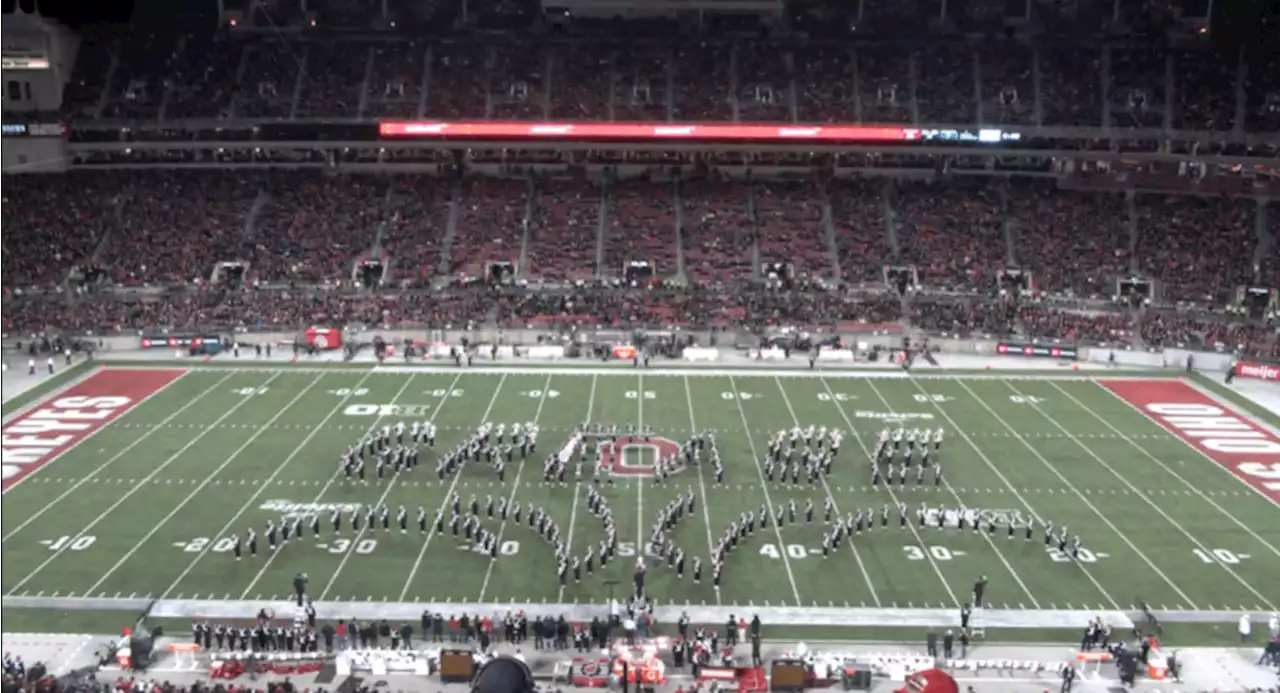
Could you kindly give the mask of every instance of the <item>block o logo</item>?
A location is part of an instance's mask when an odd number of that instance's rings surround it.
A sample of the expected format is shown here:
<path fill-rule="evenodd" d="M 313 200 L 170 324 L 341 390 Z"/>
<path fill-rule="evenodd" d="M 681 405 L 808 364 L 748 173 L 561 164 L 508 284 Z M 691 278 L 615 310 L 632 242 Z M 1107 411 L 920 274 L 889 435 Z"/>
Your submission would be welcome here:
<path fill-rule="evenodd" d="M 681 448 L 679 444 L 665 437 L 652 436 L 647 441 L 642 438 L 621 436 L 614 442 L 606 440 L 600 442 L 602 454 L 601 463 L 602 469 L 614 475 L 625 476 L 655 476 L 657 472 L 656 463 L 664 457 L 677 456 Z M 637 462 L 632 464 L 631 455 L 637 457 L 647 452 L 649 457 L 649 463 Z"/>

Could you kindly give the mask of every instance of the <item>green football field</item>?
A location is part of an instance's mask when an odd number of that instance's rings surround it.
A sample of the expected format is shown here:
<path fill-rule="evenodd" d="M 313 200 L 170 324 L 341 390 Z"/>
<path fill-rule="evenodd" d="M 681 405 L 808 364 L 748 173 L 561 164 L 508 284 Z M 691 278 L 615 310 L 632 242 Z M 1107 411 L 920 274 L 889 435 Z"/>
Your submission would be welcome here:
<path fill-rule="evenodd" d="M 680 442 L 695 430 L 714 429 L 726 476 L 719 485 L 707 466 L 682 469 L 661 486 L 649 479 L 618 475 L 601 489 L 615 511 L 622 555 L 634 556 L 657 512 L 672 499 L 693 492 L 697 511 L 678 526 L 672 538 L 691 556 L 702 556 L 741 512 L 813 499 L 817 517 L 755 531 L 729 556 L 721 589 L 677 577 L 663 562 L 650 558 L 649 594 L 671 604 L 951 608 L 967 600 L 975 578 L 986 574 L 989 604 L 1014 609 L 1127 609 L 1140 600 L 1159 610 L 1272 610 L 1280 600 L 1280 515 L 1275 504 L 1100 383 L 1083 377 L 861 377 L 808 374 L 492 368 L 482 369 L 196 368 L 172 374 L 172 382 L 4 491 L 3 499 L 3 591 L 7 608 L 15 597 L 259 600 L 288 596 L 295 573 L 308 573 L 311 597 L 324 602 L 593 603 L 629 591 L 634 560 L 619 560 L 578 583 L 558 584 L 550 546 L 525 524 L 481 518 L 500 538 L 500 557 L 492 561 L 449 532 L 420 534 L 412 519 L 420 505 L 433 517 L 455 491 L 464 499 L 506 498 L 547 509 L 557 520 L 573 555 L 603 539 L 603 525 L 585 507 L 590 475 L 544 484 L 540 457 L 560 448 L 581 421 L 652 427 L 656 436 Z M 338 455 L 363 432 L 399 421 L 434 421 L 440 437 L 417 469 L 397 476 L 354 483 L 338 472 Z M 868 451 L 882 429 L 898 423 L 947 431 L 940 454 L 944 482 L 872 487 Z M 772 433 L 798 425 L 839 428 L 847 435 L 831 475 L 818 485 L 766 482 L 759 463 Z M 503 484 L 481 463 L 439 481 L 433 460 L 484 423 L 535 422 L 541 429 L 537 459 L 509 467 Z M 1032 516 L 1080 534 L 1085 549 L 1076 559 L 1045 547 L 1038 526 L 1034 538 L 916 526 L 915 511 L 923 503 L 931 507 L 980 509 L 989 517 Z M 894 510 L 888 528 L 877 526 L 824 560 L 819 549 L 827 498 L 844 514 L 906 502 L 913 521 L 903 529 Z M 410 532 L 377 528 L 331 534 L 330 508 L 355 504 L 408 508 Z M 320 513 L 322 531 L 268 553 L 262 535 L 266 522 L 293 513 Z M 260 537 L 259 555 L 234 561 L 228 539 L 253 527 Z M 643 466 L 652 449 L 630 448 L 627 463 Z"/>

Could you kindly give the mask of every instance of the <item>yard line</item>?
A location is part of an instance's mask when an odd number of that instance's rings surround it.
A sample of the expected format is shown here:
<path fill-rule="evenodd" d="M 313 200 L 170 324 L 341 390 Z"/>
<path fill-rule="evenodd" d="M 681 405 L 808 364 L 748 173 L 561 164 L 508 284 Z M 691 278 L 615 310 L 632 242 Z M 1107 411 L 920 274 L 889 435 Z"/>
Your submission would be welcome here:
<path fill-rule="evenodd" d="M 1065 434 L 1079 447 L 1134 493 L 1206 555 L 1213 555 L 1211 550 L 1173 518 L 1159 505 L 1152 501 L 1148 495 L 1144 493 L 1077 437 L 1071 434 L 1054 418 L 1047 413 L 1029 397 L 1025 403 Z M 1220 561 L 1214 561 L 1230 575 L 1270 609 L 1275 609 L 1274 605 L 1246 580 L 1227 564 Z M 1024 395 L 1013 384 L 1006 381 L 1006 386 L 1017 395 Z M 1166 471 L 1172 472 L 1167 466 Z M 1218 509 L 1223 509 L 1215 504 Z"/>
<path fill-rule="evenodd" d="M 646 548 L 648 544 L 644 534 L 643 499 L 644 479 L 636 476 L 637 496 L 636 510 L 637 514 L 637 531 L 636 548 L 639 561 L 643 561 L 648 554 Z M 638 414 L 637 430 L 643 430 L 643 406 L 644 396 L 643 373 L 638 376 L 637 392 Z M 615 454 L 625 463 L 624 457 L 626 449 L 625 445 L 621 450 L 616 450 Z M 660 459 L 654 460 L 655 467 L 660 464 Z"/>
<path fill-rule="evenodd" d="M 513 480 L 512 487 L 507 499 L 508 507 L 513 502 L 519 487 L 521 477 L 527 461 L 522 457 Z M 542 389 L 542 394 L 535 412 L 533 420 L 535 426 L 539 422 L 553 376 L 549 373 Z M 497 558 L 490 558 L 477 602 L 483 603 Z M 509 523 L 505 519 L 501 521 L 496 539 L 497 546 L 501 546 L 505 530 Z"/>
<path fill-rule="evenodd" d="M 238 519 L 255 503 L 258 498 L 270 488 L 271 484 L 304 449 L 319 432 L 327 428 L 325 424 L 333 417 L 346 408 L 346 404 L 376 371 L 368 371 L 353 387 L 347 388 L 347 394 L 340 396 L 338 403 L 308 434 L 289 454 L 258 489 L 227 522 L 214 537 L 225 537 Z M 212 548 L 212 542 L 197 554 L 189 565 L 167 589 L 162 595 L 162 599 L 168 596 L 194 568 L 197 564 Z M 284 548 L 280 547 L 276 552 L 268 555 L 264 564 L 239 598 L 244 599 L 250 590 L 263 575 L 274 559 Z M 414 380 L 416 376 L 411 375 L 392 398 L 390 404 L 394 404 Z M 379 414 L 367 431 L 373 431 L 385 415 Z M 332 478 L 324 485 L 325 490 L 332 482 Z M 439 406 L 443 406 L 443 398 Z M 339 472 L 335 471 L 335 478 Z"/>
<path fill-rule="evenodd" d="M 962 603 L 946 579 L 923 538 L 919 533 L 916 523 L 909 519 L 908 526 L 913 534 L 925 557 L 956 607 L 960 607 Z M 832 403 L 836 405 L 841 417 L 849 428 L 857 443 L 859 448 L 871 463 L 875 464 L 874 453 L 871 447 L 865 444 L 862 437 L 857 428 L 847 414 L 832 390 L 826 378 L 821 378 L 821 382 Z M 888 491 L 896 505 L 899 501 L 890 483 L 886 483 L 885 487 Z M 887 410 L 892 411 L 892 407 L 886 404 Z M 881 605 L 877 598 L 877 606 Z M 792 414 L 795 419 L 794 410 Z M 788 399 L 788 409 L 790 404 Z"/>
<path fill-rule="evenodd" d="M 1053 384 L 1060 392 L 1109 428 L 1116 434 L 1181 482 L 1191 491 L 1207 501 L 1240 528 L 1246 532 L 1274 554 L 1280 557 L 1280 550 L 1255 532 L 1247 525 L 1241 522 L 1227 510 L 1219 505 L 1193 484 L 1189 483 L 1146 449 L 1139 445 L 1130 437 L 1081 402 L 1065 390 Z M 1126 400 L 1113 391 L 1095 380 L 1091 381 L 1109 396 L 1127 405 L 1154 425 L 1163 429 L 1157 421 L 1136 405 Z M 1204 452 L 1190 443 L 1185 443 L 1185 445 L 1210 462 L 1215 469 L 1224 469 Z M 1234 474 L 1229 474 L 1234 480 L 1243 481 Z M 1245 483 L 1246 488 L 1257 491 Z"/>
<path fill-rule="evenodd" d="M 565 547 L 566 552 L 571 552 L 574 530 L 576 523 L 579 497 L 581 485 L 581 481 L 575 481 L 573 505 L 571 507 L 568 530 L 567 528 Z M 598 375 L 593 375 L 588 401 L 588 405 L 584 423 L 589 426 L 591 421 L 598 382 Z M 566 585 L 562 584 L 559 589 L 557 603 L 563 603 Z M 586 445 L 585 440 L 581 443 Z"/>
<path fill-rule="evenodd" d="M 994 418 L 1009 431 L 1013 438 L 1022 443 L 1047 469 L 1061 480 L 1065 487 L 1071 491 L 1129 547 L 1141 559 L 1185 601 L 1187 607 L 1193 610 L 1199 609 L 1194 602 L 1161 570 L 1117 527 L 1082 493 L 1055 467 L 1013 427 L 970 389 L 960 378 L 955 381 L 963 388 Z M 933 402 L 936 409 L 955 427 L 954 422 L 939 403 Z M 913 380 L 917 387 L 924 393 L 923 387 Z M 980 456 L 987 459 L 985 455 L 979 451 Z M 997 468 L 988 461 L 992 469 Z M 976 451 L 980 449 L 971 443 Z M 967 437 L 961 432 L 961 437 Z"/>
<path fill-rule="evenodd" d="M 133 440 L 125 447 L 79 480 L 47 505 L 34 513 L 1 539 L 0 544 L 7 541 L 39 518 L 48 510 L 62 506 L 62 501 L 84 484 L 94 480 L 114 463 L 154 433 L 191 407 L 198 403 L 201 399 L 234 375 L 229 373 L 202 392 L 187 400 L 187 402 L 159 423 L 152 426 L 141 435 Z M 142 400 L 143 402 L 165 389 L 161 388 Z M 166 388 L 181 379 L 181 376 L 165 386 Z"/>
<path fill-rule="evenodd" d="M 399 597 L 397 601 L 404 602 L 413 580 L 423 561 L 426 552 L 432 540 L 437 534 L 434 522 L 407 577 Z M 507 379 L 508 369 L 504 369 L 494 392 L 481 419 L 482 423 L 487 421 Z M 462 465 L 455 472 L 452 480 L 436 513 L 442 513 L 449 503 L 462 475 Z M 326 587 L 325 592 L 332 586 L 333 579 Z M 353 540 L 352 547 L 356 544 Z"/>
<path fill-rule="evenodd" d="M 848 544 L 876 606 L 881 606 L 881 601 L 863 561 L 855 541 L 850 540 Z M 775 374 L 774 379 L 786 406 L 796 426 L 800 427 L 801 423 L 795 411 L 779 376 Z M 843 518 L 834 496 L 824 474 L 820 474 L 821 481 L 827 497 L 835 510 L 838 522 L 842 522 Z M 932 564 L 933 559 L 924 545 L 914 524 L 909 522 L 908 525 L 918 541 L 920 541 L 925 554 Z M 896 505 L 898 501 L 890 489 L 890 493 Z"/>
<path fill-rule="evenodd" d="M 194 446 L 219 423 L 229 417 L 250 400 L 250 397 L 245 397 L 227 410 L 224 414 L 214 421 L 213 426 L 204 429 L 129 490 L 79 532 L 62 548 L 52 554 L 33 571 L 13 587 L 7 596 L 11 596 L 52 562 L 80 537 L 95 526 L 145 486 L 153 478 L 159 474 L 173 462 L 181 458 L 190 448 Z M 277 372 L 265 381 L 263 385 L 270 383 L 282 373 Z"/>
<path fill-rule="evenodd" d="M 181 374 L 161 387 L 146 395 L 117 419 L 92 431 L 86 436 L 76 441 L 53 460 L 41 465 L 0 492 L 7 495 L 20 485 L 52 466 L 52 462 L 84 444 L 99 433 L 113 426 L 121 427 L 123 420 L 140 406 L 165 392 L 170 387 L 191 373 L 191 369 L 184 369 Z M 7 424 L 28 412 L 38 408 L 48 402 L 54 401 L 61 395 L 72 388 L 81 384 L 93 376 L 108 371 L 107 367 L 100 367 L 91 370 L 82 376 L 62 385 L 51 392 L 39 397 L 35 401 L 4 417 L 3 423 Z"/>
<path fill-rule="evenodd" d="M 741 402 L 741 395 L 737 387 L 734 377 L 730 374 L 729 381 L 734 395 L 734 399 L 742 421 L 746 439 L 751 450 L 752 460 L 752 466 L 756 469 L 769 512 L 773 513 L 776 509 L 772 501 L 763 471 L 760 467 L 760 459 L 752 436 L 750 432 L 751 428 Z M 774 517 L 774 521 L 770 522 L 778 542 L 779 552 L 788 576 L 795 600 L 796 606 L 801 606 L 802 602 L 786 550 L 786 544 L 781 534 L 778 521 Z"/>
<path fill-rule="evenodd" d="M 229 455 L 225 461 L 216 468 L 187 495 L 178 505 L 156 524 L 128 551 L 85 592 L 86 596 L 92 594 L 117 570 L 132 558 L 135 553 L 161 529 L 166 525 L 192 500 L 207 486 L 212 482 L 217 475 L 237 458 L 256 440 L 270 429 L 271 425 L 294 406 L 317 384 L 323 379 L 324 375 L 319 375 L 300 391 L 274 415 L 257 429 L 248 439 Z"/>
<path fill-rule="evenodd" d="M 703 465 L 699 463 L 697 473 L 704 519 L 704 525 L 706 529 L 707 548 L 709 561 L 714 550 L 714 540 L 711 525 L 711 521 L 707 499 L 706 487 L 703 472 Z M 690 436 L 695 435 L 698 429 L 695 418 L 690 384 L 688 376 L 684 374 L 683 379 L 691 427 Z M 720 590 L 715 590 L 716 604 L 721 605 L 721 597 Z"/>
<path fill-rule="evenodd" d="M 981 449 L 975 444 L 971 438 L 932 397 L 928 397 L 918 380 L 911 378 L 910 380 L 916 387 L 933 405 L 936 410 L 950 423 L 952 428 L 975 452 L 996 475 L 1033 518 L 1042 518 L 1016 488 Z M 1085 565 L 1078 561 L 1073 561 L 1087 578 L 1098 590 L 1100 594 L 1110 602 L 1113 608 L 1120 609 L 1120 605 L 1091 573 Z M 871 385 L 872 389 L 886 406 L 890 406 L 887 400 L 873 384 L 868 381 Z M 950 482 L 944 477 L 944 484 L 951 490 Z M 952 488 L 952 493 L 959 502 L 959 497 Z"/>

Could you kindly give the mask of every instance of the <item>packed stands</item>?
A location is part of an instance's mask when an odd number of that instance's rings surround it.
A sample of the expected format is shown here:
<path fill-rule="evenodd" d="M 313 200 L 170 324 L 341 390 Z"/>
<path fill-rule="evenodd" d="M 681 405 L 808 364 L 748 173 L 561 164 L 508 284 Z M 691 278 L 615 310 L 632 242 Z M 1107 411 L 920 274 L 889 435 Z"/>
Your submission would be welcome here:
<path fill-rule="evenodd" d="M 921 282 L 926 286 L 956 290 L 973 290 L 990 285 L 996 269 L 1004 263 L 1006 246 L 1002 228 L 1002 212 L 998 191 L 978 183 L 959 181 L 954 186 L 931 182 L 904 180 L 896 183 L 890 204 L 894 231 L 904 264 L 915 266 Z"/>
<path fill-rule="evenodd" d="M 210 280 L 217 262 L 251 261 L 256 270 L 264 258 L 245 228 L 264 178 L 233 171 L 196 172 L 192 171 L 138 170 L 124 173 L 115 172 L 103 177 L 120 179 L 119 224 L 102 248 L 100 263 L 109 270 L 114 281 L 125 286 L 140 285 L 183 284 Z"/>
<path fill-rule="evenodd" d="M 550 108 L 547 89 L 549 77 L 548 64 L 550 53 L 537 43 L 513 42 L 493 49 L 491 61 L 493 69 L 489 71 L 490 95 L 492 106 L 491 118 L 502 120 L 544 121 L 549 118 Z"/>
<path fill-rule="evenodd" d="M 422 286 L 436 275 L 441 261 L 449 217 L 453 185 L 450 179 L 427 176 L 399 176 L 392 179 L 387 196 L 387 206 L 381 238 L 380 256 L 390 264 L 390 274 L 399 285 Z"/>
<path fill-rule="evenodd" d="M 681 184 L 682 220 L 682 235 L 684 242 L 686 272 L 691 280 L 697 282 L 732 282 L 751 278 L 756 270 L 753 255 L 757 234 L 749 214 L 749 189 L 740 182 L 707 180 Z"/>
<path fill-rule="evenodd" d="M 259 280 L 315 283 L 350 280 L 354 271 L 354 263 L 373 248 L 379 225 L 383 219 L 387 187 L 384 179 L 358 176 L 344 180 L 318 175 L 301 175 L 280 171 L 266 182 L 266 199 L 246 239 L 254 249 L 250 275 Z"/>
<path fill-rule="evenodd" d="M 1251 282 L 1253 255 L 1257 242 L 1254 223 L 1257 206 L 1252 200 L 1233 200 L 1193 196 L 1139 195 L 1135 201 L 1139 234 L 1138 261 L 1143 272 L 1161 281 L 1166 299 L 1176 301 L 1207 302 L 1215 308 L 1221 308 L 1234 298 L 1236 287 Z"/>
<path fill-rule="evenodd" d="M 737 110 L 732 89 L 731 58 L 732 47 L 726 44 L 695 45 L 691 44 L 681 44 L 673 49 L 671 67 L 674 89 L 672 96 L 674 121 L 695 122 L 732 121 Z"/>
<path fill-rule="evenodd" d="M 629 262 L 649 262 L 655 277 L 673 276 L 679 272 L 674 195 L 675 183 L 671 181 L 651 181 L 637 178 L 620 180 L 609 186 L 607 201 L 608 223 L 604 239 L 604 266 L 600 269 L 604 276 L 622 276 L 624 265 Z"/>
<path fill-rule="evenodd" d="M 883 194 L 884 181 L 873 179 L 834 180 L 829 189 L 838 261 L 844 280 L 857 285 L 878 284 L 884 281 L 883 266 L 896 264 L 896 254 L 890 244 L 886 224 L 886 201 Z"/>
<path fill-rule="evenodd" d="M 481 277 L 488 263 L 499 261 L 511 262 L 514 266 L 520 262 L 526 222 L 527 202 L 530 186 L 527 179 L 496 179 L 473 177 L 463 181 L 461 198 L 458 203 L 457 222 L 450 258 L 454 273 Z"/>
<path fill-rule="evenodd" d="M 796 47 L 792 54 L 797 92 L 794 96 L 796 102 L 799 122 L 858 122 L 860 118 L 857 107 L 858 101 L 855 88 L 853 50 L 847 47 L 814 43 L 809 45 Z"/>
<path fill-rule="evenodd" d="M 459 120 L 487 116 L 487 96 L 489 84 L 485 80 L 486 61 L 489 54 L 488 46 L 482 44 L 464 43 L 447 43 L 431 47 L 432 61 L 428 91 L 426 117 L 450 120 Z"/>
<path fill-rule="evenodd" d="M 365 83 L 365 115 L 374 118 L 413 119 L 418 117 L 421 103 L 425 95 L 423 89 L 429 51 L 423 43 L 412 41 L 402 46 L 374 46 L 371 78 Z"/>
<path fill-rule="evenodd" d="M 645 44 L 620 46 L 614 56 L 613 68 L 615 77 L 614 106 L 615 119 L 621 121 L 637 121 L 664 122 L 670 120 L 672 97 L 670 86 L 671 82 L 667 58 L 669 51 L 664 47 Z"/>
<path fill-rule="evenodd" d="M 830 277 L 832 273 L 832 256 L 824 223 L 823 201 L 819 199 L 820 190 L 814 183 L 787 181 L 762 183 L 755 186 L 753 195 L 760 250 L 761 262 L 790 263 L 797 274 L 813 277 Z"/>
<path fill-rule="evenodd" d="M 536 182 L 529 228 L 529 245 L 527 275 L 531 278 L 554 280 L 590 279 L 597 274 L 597 247 L 600 234 L 601 191 L 599 185 L 580 180 L 548 179 Z"/>
<path fill-rule="evenodd" d="M 341 45 L 331 42 L 312 42 L 300 59 L 305 61 L 305 74 L 299 87 L 300 91 L 296 108 L 298 117 L 307 118 L 346 117 L 359 113 L 364 102 L 366 69 L 373 58 L 371 45 L 357 42 L 345 42 Z"/>
<path fill-rule="evenodd" d="M 34 176 L 6 176 L 3 189 L 4 247 L 0 273 L 6 288 L 32 288 L 49 289 L 65 283 L 68 271 L 77 264 L 94 262 L 97 250 L 117 224 L 119 189 L 113 179 L 90 173 L 72 173 L 61 177 Z"/>
<path fill-rule="evenodd" d="M 1127 208 L 1122 194 L 1091 194 L 1058 190 L 1051 183 L 1015 182 L 1010 185 L 1007 215 L 1010 226 L 1015 264 L 1031 273 L 1036 287 L 1044 291 L 1084 297 L 1109 297 L 1116 293 L 1116 278 L 1131 275 L 1129 263 L 1130 237 Z"/>
<path fill-rule="evenodd" d="M 591 43 L 571 43 L 556 46 L 553 53 L 551 115 L 553 119 L 592 121 L 613 120 L 614 104 L 615 53 L 610 45 Z"/>

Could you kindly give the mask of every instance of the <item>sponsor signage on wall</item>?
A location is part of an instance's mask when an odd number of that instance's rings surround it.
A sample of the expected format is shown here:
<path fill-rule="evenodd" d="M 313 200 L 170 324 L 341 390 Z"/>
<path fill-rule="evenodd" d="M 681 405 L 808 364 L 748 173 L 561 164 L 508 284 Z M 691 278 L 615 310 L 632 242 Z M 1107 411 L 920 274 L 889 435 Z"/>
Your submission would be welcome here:
<path fill-rule="evenodd" d="M 996 351 L 999 355 L 1056 359 L 1067 360 L 1078 360 L 1078 350 L 1073 347 L 1064 347 L 1049 345 L 1013 343 L 1002 342 L 997 344 Z"/>

